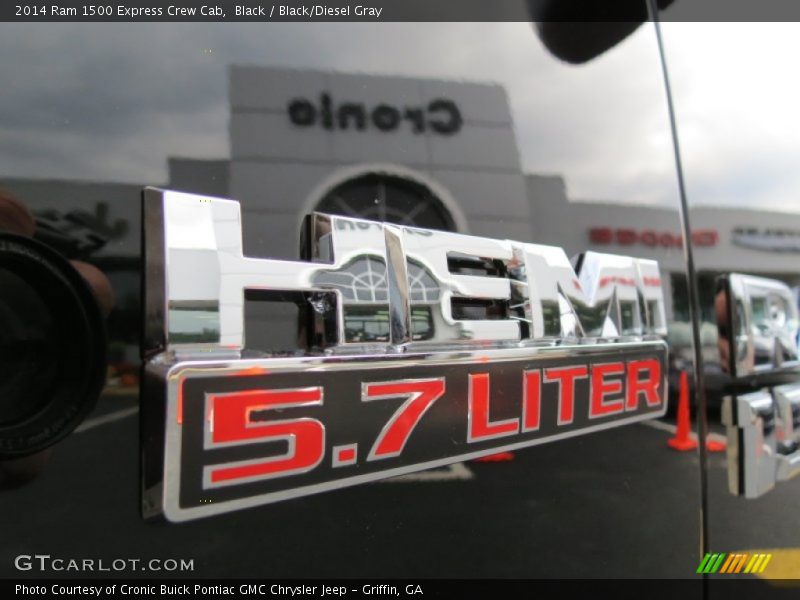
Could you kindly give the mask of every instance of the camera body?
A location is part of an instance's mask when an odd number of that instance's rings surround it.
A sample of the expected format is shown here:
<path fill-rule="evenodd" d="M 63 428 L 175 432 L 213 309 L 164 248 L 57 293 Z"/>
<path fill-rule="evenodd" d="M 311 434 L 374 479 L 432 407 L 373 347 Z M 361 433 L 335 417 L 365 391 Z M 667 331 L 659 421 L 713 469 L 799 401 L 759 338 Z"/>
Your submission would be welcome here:
<path fill-rule="evenodd" d="M 64 252 L 59 243 L 49 244 L 26 236 L 0 232 L 0 377 L 0 460 L 18 458 L 38 453 L 66 437 L 93 409 L 104 384 L 106 369 L 106 335 L 103 313 L 91 286 L 69 261 L 72 252 Z M 40 226 L 38 231 L 55 230 Z M 60 236 L 71 245 L 69 236 Z"/>

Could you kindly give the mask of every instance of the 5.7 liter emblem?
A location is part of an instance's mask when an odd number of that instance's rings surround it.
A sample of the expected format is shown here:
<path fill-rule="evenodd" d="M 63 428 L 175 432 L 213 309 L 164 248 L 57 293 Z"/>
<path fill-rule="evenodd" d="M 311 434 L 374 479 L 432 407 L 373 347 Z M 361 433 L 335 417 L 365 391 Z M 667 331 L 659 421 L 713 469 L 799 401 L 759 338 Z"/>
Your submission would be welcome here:
<path fill-rule="evenodd" d="M 588 252 L 571 263 L 560 248 L 441 232 L 320 214 L 307 217 L 302 237 L 301 261 L 244 257 L 242 249 L 240 206 L 233 201 L 147 188 L 144 195 L 145 276 L 143 418 L 143 503 L 145 516 L 165 515 L 169 520 L 182 521 L 416 471 L 508 449 L 520 448 L 663 415 L 666 408 L 666 357 L 664 305 L 658 266 L 654 261 Z M 301 340 L 302 349 L 258 354 L 246 346 L 245 298 L 295 303 L 300 316 L 291 336 Z"/>

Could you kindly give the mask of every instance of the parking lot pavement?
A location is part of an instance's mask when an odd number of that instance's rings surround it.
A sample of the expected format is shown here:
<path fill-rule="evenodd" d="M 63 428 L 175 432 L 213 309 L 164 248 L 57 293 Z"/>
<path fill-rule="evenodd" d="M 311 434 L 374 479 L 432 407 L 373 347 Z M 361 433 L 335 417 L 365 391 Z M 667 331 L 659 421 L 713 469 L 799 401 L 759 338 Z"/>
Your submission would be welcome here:
<path fill-rule="evenodd" d="M 192 558 L 196 577 L 586 577 L 689 576 L 698 565 L 699 480 L 695 453 L 676 453 L 666 448 L 667 432 L 638 424 L 518 451 L 510 462 L 468 463 L 400 480 L 363 485 L 179 525 L 143 522 L 138 513 L 138 422 L 135 397 L 105 398 L 81 429 L 56 449 L 49 469 L 32 484 L 3 492 L 3 503 L 10 518 L 0 540 L 0 576 L 19 576 L 12 563 L 16 555 L 38 553 L 77 558 Z M 177 576 L 181 573 L 123 572 L 131 576 Z M 659 549 L 645 556 L 636 550 L 644 547 Z M 82 573 L 44 573 L 58 578 Z M 577 548 L 584 560 L 574 561 Z"/>

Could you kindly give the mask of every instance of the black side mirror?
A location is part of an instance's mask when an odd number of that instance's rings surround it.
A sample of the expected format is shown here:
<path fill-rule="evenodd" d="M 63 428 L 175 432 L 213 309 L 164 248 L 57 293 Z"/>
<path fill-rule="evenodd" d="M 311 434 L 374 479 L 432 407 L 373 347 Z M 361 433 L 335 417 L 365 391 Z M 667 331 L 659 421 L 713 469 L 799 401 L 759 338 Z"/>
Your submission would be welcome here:
<path fill-rule="evenodd" d="M 616 45 L 636 30 L 649 17 L 646 0 L 526 0 L 531 18 L 535 23 L 538 36 L 547 49 L 556 57 L 569 63 L 578 64 L 587 62 Z M 675 0 L 657 0 L 657 5 L 660 11 L 672 4 Z"/>

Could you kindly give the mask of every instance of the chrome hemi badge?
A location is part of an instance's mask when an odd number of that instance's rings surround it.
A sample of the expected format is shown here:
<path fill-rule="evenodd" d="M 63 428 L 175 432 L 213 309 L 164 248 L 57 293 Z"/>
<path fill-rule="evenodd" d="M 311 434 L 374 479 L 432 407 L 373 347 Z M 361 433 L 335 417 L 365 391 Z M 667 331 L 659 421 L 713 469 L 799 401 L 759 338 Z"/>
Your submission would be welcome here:
<path fill-rule="evenodd" d="M 736 273 L 731 273 L 718 279 L 714 303 L 718 329 L 718 346 L 721 366 L 724 371 L 737 378 L 766 374 L 780 370 L 797 369 L 800 365 L 800 350 L 798 346 L 798 335 L 800 331 L 800 317 L 794 293 L 785 282 L 778 280 Z"/>
<path fill-rule="evenodd" d="M 144 515 L 183 521 L 375 480 L 662 416 L 666 409 L 666 310 L 656 261 L 587 252 L 571 263 L 560 248 L 408 227 L 316 213 L 306 218 L 300 261 L 244 257 L 242 246 L 240 205 L 235 201 L 147 188 L 144 194 L 145 287 L 142 406 Z M 261 355 L 246 347 L 245 294 L 296 303 L 300 310 L 296 329 L 302 348 Z"/>

